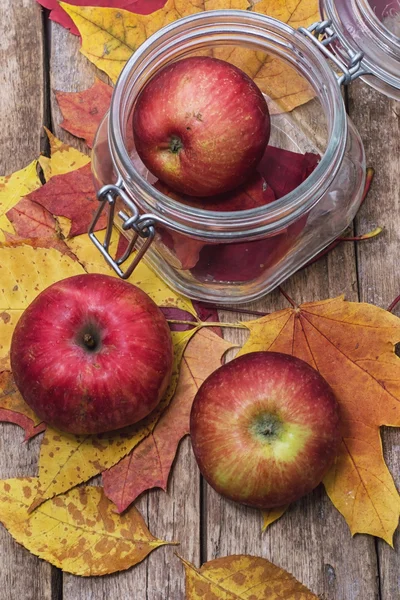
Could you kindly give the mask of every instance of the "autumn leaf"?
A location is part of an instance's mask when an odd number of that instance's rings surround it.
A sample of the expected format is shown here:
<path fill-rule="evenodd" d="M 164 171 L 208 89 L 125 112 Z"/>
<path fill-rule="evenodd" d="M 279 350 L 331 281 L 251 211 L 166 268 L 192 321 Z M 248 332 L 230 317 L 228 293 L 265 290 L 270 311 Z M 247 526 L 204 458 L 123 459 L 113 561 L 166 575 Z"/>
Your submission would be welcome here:
<path fill-rule="evenodd" d="M 41 205 L 53 215 L 66 217 L 71 220 L 71 228 L 69 234 L 71 237 L 82 234 L 87 232 L 97 210 L 99 205 L 94 187 L 91 170 L 91 165 L 88 164 L 78 169 L 62 175 L 52 176 L 48 182 L 36 191 L 28 195 L 28 199 Z M 103 229 L 106 225 L 107 217 L 104 212 L 98 222 L 96 228 Z"/>
<path fill-rule="evenodd" d="M 263 519 L 263 523 L 262 530 L 265 531 L 272 523 L 276 521 L 285 513 L 289 506 L 287 504 L 286 506 L 274 508 L 267 510 L 262 511 Z"/>
<path fill-rule="evenodd" d="M 148 14 L 157 10 L 165 4 L 165 0 L 71 0 L 69 4 L 77 6 L 93 6 L 102 7 L 113 6 L 111 7 L 122 9 L 141 14 Z M 64 10 L 60 6 L 58 0 L 37 0 L 42 6 L 50 10 L 50 19 L 60 24 L 71 31 L 74 35 L 79 35 L 79 31 L 75 26 L 73 22 Z"/>
<path fill-rule="evenodd" d="M 13 246 L 0 244 L 0 278 L 1 282 L 0 293 L 0 371 L 9 370 L 9 352 L 12 334 L 16 324 L 23 311 L 43 289 L 64 278 L 85 272 L 82 266 L 77 262 L 53 249 L 34 248 L 27 245 Z"/>
<path fill-rule="evenodd" d="M 74 148 L 64 143 L 53 135 L 46 127 L 45 130 L 49 140 L 51 157 L 40 156 L 39 163 L 43 171 L 46 181 L 57 175 L 62 175 L 78 169 L 90 163 L 90 157 L 80 152 Z"/>
<path fill-rule="evenodd" d="M 32 478 L 0 480 L 0 520 L 17 542 L 34 554 L 67 572 L 83 576 L 102 575 L 124 570 L 140 562 L 151 552 L 160 546 L 170 543 L 155 538 L 149 531 L 141 515 L 136 509 L 132 508 L 122 516 L 117 516 L 113 511 L 113 506 L 104 495 L 102 488 L 90 486 L 83 487 L 69 492 L 43 504 L 33 513 L 28 512 L 30 503 L 36 492 L 37 480 Z"/>
<path fill-rule="evenodd" d="M 190 342 L 183 357 L 178 385 L 172 401 L 158 422 L 153 432 L 140 443 L 128 456 L 102 475 L 105 495 L 116 504 L 118 512 L 122 512 L 144 491 L 155 487 L 159 487 L 166 491 L 169 474 L 181 438 L 189 433 L 191 408 L 194 397 L 202 382 L 216 369 L 221 365 L 221 359 L 225 353 L 233 345 L 206 329 L 200 331 Z"/>
<path fill-rule="evenodd" d="M 287 572 L 263 558 L 243 555 L 234 555 L 220 558 L 207 562 L 199 569 L 185 560 L 181 558 L 186 574 L 186 600 L 278 600 L 286 598 L 300 600 L 319 600 L 316 596 Z"/>
<path fill-rule="evenodd" d="M 44 436 L 40 450 L 38 490 L 30 508 L 31 511 L 46 500 L 88 480 L 106 469 L 110 468 L 125 456 L 142 440 L 151 433 L 174 395 L 179 376 L 179 370 L 184 350 L 191 337 L 196 333 L 196 329 L 183 332 L 171 332 L 175 352 L 173 370 L 171 380 L 163 399 L 153 412 L 140 422 L 124 429 L 99 435 L 73 435 L 48 427 Z"/>
<path fill-rule="evenodd" d="M 61 2 L 61 6 L 71 17 L 82 36 L 82 53 L 99 68 L 106 72 L 115 83 L 122 69 L 134 51 L 151 35 L 164 26 L 182 17 L 208 10 L 227 8 L 255 11 L 277 18 L 294 27 L 307 26 L 319 19 L 318 0 L 292 0 L 285 2 L 274 0 L 262 0 L 256 4 L 249 0 L 201 0 L 194 2 L 183 0 L 168 0 L 165 6 L 151 15 L 137 15 L 120 9 L 82 7 L 74 6 Z M 232 46 L 214 49 L 213 55 L 218 58 L 229 61 L 244 70 L 271 99 L 273 111 L 290 110 L 310 100 L 315 94 L 305 78 L 297 73 L 294 68 L 276 57 L 245 48 L 237 48 L 232 50 Z"/>
<path fill-rule="evenodd" d="M 37 167 L 38 161 L 35 160 L 25 168 L 10 175 L 0 177 L 0 242 L 6 241 L 7 237 L 4 233 L 15 234 L 15 230 L 12 225 L 7 214 L 24 196 L 40 187 L 41 183 L 37 173 Z"/>
<path fill-rule="evenodd" d="M 0 421 L 10 422 L 22 427 L 25 431 L 25 441 L 44 431 L 46 427 L 25 402 L 17 389 L 13 378 L 11 372 L 5 371 L 0 374 Z"/>
<path fill-rule="evenodd" d="M 327 492 L 333 503 L 346 519 L 352 534 L 367 533 L 384 539 L 390 544 L 399 519 L 400 509 L 399 495 L 384 460 L 379 429 L 380 425 L 400 426 L 400 361 L 395 352 L 395 345 L 400 339 L 400 319 L 382 309 L 368 304 L 347 302 L 341 297 L 287 309 L 245 324 L 250 332 L 250 338 L 239 354 L 256 351 L 275 351 L 294 355 L 316 368 L 332 387 L 339 402 L 343 429 L 343 439 L 339 455 L 324 481 Z"/>
<path fill-rule="evenodd" d="M 94 85 L 90 88 L 81 92 L 56 92 L 56 98 L 63 116 L 62 127 L 76 137 L 83 138 L 91 149 L 99 125 L 110 105 L 113 88 L 96 78 Z"/>
<path fill-rule="evenodd" d="M 42 423 L 36 426 L 34 425 L 33 421 L 24 415 L 16 412 L 5 409 L 0 408 L 0 422 L 8 422 L 19 426 L 24 429 L 25 433 L 24 441 L 27 441 L 39 434 L 43 432 L 46 428 L 46 424 Z"/>

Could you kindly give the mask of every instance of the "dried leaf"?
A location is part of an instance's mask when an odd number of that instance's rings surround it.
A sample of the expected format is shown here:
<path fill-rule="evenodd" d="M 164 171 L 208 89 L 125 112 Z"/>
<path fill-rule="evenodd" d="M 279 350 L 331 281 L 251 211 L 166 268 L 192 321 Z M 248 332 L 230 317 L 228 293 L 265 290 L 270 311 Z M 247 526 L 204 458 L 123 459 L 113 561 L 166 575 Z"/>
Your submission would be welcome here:
<path fill-rule="evenodd" d="M 31 193 L 28 198 L 44 207 L 53 215 L 66 217 L 71 220 L 71 227 L 69 235 L 73 237 L 87 232 L 97 210 L 99 205 L 94 187 L 90 163 L 78 169 L 61 175 L 52 176 L 50 180 L 38 190 Z M 103 229 L 106 225 L 107 219 L 104 212 L 97 224 L 97 229 Z"/>
<path fill-rule="evenodd" d="M 111 6 L 114 8 L 118 8 L 140 14 L 148 14 L 157 10 L 165 4 L 165 0 L 71 0 L 69 4 L 77 6 L 91 6 L 104 7 Z M 79 32 L 71 19 L 61 7 L 58 0 L 37 0 L 42 6 L 50 10 L 50 19 L 60 24 L 71 31 L 74 35 L 79 35 Z"/>
<path fill-rule="evenodd" d="M 147 417 L 138 423 L 117 432 L 111 432 L 99 435 L 83 435 L 77 436 L 56 430 L 50 427 L 47 428 L 40 450 L 38 490 L 31 507 L 31 511 L 46 500 L 90 479 L 104 470 L 110 468 L 125 456 L 143 439 L 151 433 L 174 394 L 178 380 L 180 364 L 185 347 L 196 330 L 181 332 L 173 332 L 172 336 L 174 344 L 175 353 L 173 371 L 170 384 L 163 399 L 156 409 Z"/>
<path fill-rule="evenodd" d="M 0 408 L 15 412 L 23 415 L 32 421 L 35 426 L 42 422 L 25 402 L 16 386 L 12 373 L 9 371 L 5 371 L 0 374 Z"/>
<path fill-rule="evenodd" d="M 13 331 L 17 322 L 23 311 L 43 289 L 55 282 L 67 277 L 85 272 L 82 266 L 77 262 L 53 249 L 50 250 L 23 245 L 15 247 L 0 244 L 0 279 L 1 283 L 0 294 L 0 371 L 9 370 L 9 350 Z"/>
<path fill-rule="evenodd" d="M 263 519 L 263 525 L 262 530 L 265 531 L 272 523 L 276 521 L 285 513 L 288 508 L 288 505 L 281 507 L 273 508 L 268 510 L 262 511 Z"/>
<path fill-rule="evenodd" d="M 6 215 L 24 196 L 40 187 L 41 183 L 37 173 L 37 162 L 39 161 L 35 160 L 26 167 L 10 175 L 0 177 L 0 242 L 7 240 L 4 231 L 14 235 L 15 231 L 9 219 Z"/>
<path fill-rule="evenodd" d="M 57 138 L 46 128 L 45 128 L 50 144 L 51 157 L 50 158 L 42 156 L 39 159 L 39 163 L 44 173 L 46 181 L 57 175 L 62 175 L 78 169 L 90 163 L 90 158 L 86 155 L 66 144 Z"/>
<path fill-rule="evenodd" d="M 336 298 L 284 310 L 255 321 L 244 323 L 250 331 L 250 338 L 239 354 L 256 351 L 276 351 L 294 355 L 304 360 L 317 369 L 332 387 L 339 401 L 343 426 L 343 439 L 339 456 L 324 481 L 327 492 L 335 506 L 344 516 L 352 533 L 366 533 L 382 538 L 390 544 L 399 519 L 400 509 L 399 495 L 383 458 L 379 426 L 400 426 L 400 359 L 395 353 L 395 345 L 400 339 L 400 319 L 382 309 L 368 304 L 345 302 L 343 298 Z"/>
<path fill-rule="evenodd" d="M 71 17 L 82 36 L 82 53 L 99 68 L 106 72 L 115 82 L 125 64 L 135 50 L 151 35 L 159 29 L 179 18 L 207 10 L 222 9 L 220 8 L 250 10 L 276 17 L 294 27 L 307 26 L 319 19 L 318 0 L 290 0 L 283 2 L 279 0 L 262 0 L 256 4 L 249 0 L 199 0 L 188 2 L 184 0 L 168 0 L 164 7 L 149 16 L 138 15 L 122 10 L 110 8 L 96 8 L 72 6 L 61 2 L 61 6 Z M 271 55 L 262 54 L 251 49 L 237 48 L 232 50 L 232 45 L 215 49 L 213 55 L 218 58 L 227 60 L 241 68 L 252 77 L 260 89 L 272 99 L 272 107 L 273 111 L 290 110 L 310 100 L 315 94 L 305 78 L 297 73 L 290 65 Z"/>
<path fill-rule="evenodd" d="M 90 88 L 81 92 L 56 92 L 56 98 L 64 119 L 60 125 L 67 131 L 79 138 L 83 138 L 91 149 L 92 148 L 95 135 L 100 123 L 110 106 L 112 91 L 112 87 L 104 83 L 97 78 L 94 85 Z"/>
<path fill-rule="evenodd" d="M 140 562 L 153 550 L 168 543 L 154 537 L 149 531 L 141 515 L 134 507 L 121 517 L 113 513 L 113 505 L 105 498 L 102 488 L 90 486 L 82 487 L 47 502 L 41 506 L 33 513 L 28 512 L 30 503 L 36 492 L 37 480 L 32 478 L 0 480 L 0 520 L 17 542 L 34 554 L 67 572 L 84 576 L 102 575 L 124 570 Z"/>
<path fill-rule="evenodd" d="M 24 415 L 20 413 L 5 409 L 0 408 L 0 421 L 12 423 L 17 425 L 24 429 L 25 433 L 24 441 L 27 441 L 39 434 L 43 432 L 46 428 L 46 424 L 42 423 L 36 426 L 34 425 L 33 421 Z"/>
<path fill-rule="evenodd" d="M 183 296 L 173 291 L 141 260 L 128 281 L 138 286 L 150 296 L 158 306 L 164 307 L 169 306 L 178 308 L 191 314 L 196 316 L 196 312 L 191 301 Z M 66 240 L 68 246 L 88 273 L 102 273 L 110 275 L 117 276 L 105 261 L 98 250 L 94 245 L 86 234 Z M 110 252 L 114 257 L 117 253 L 117 249 L 119 240 L 119 233 L 115 229 L 110 246 Z M 97 235 L 101 242 L 104 238 L 104 232 L 98 232 Z"/>
<path fill-rule="evenodd" d="M 144 491 L 155 487 L 159 487 L 166 491 L 169 474 L 181 438 L 189 433 L 191 408 L 194 397 L 202 382 L 216 369 L 221 365 L 221 358 L 233 345 L 206 329 L 199 331 L 189 344 L 183 357 L 178 385 L 173 400 L 161 417 L 152 433 L 146 438 L 125 458 L 109 470 L 103 473 L 103 482 L 105 493 L 117 506 L 118 512 L 122 512 Z"/>
<path fill-rule="evenodd" d="M 319 600 L 316 596 L 287 572 L 263 558 L 243 555 L 236 555 L 216 559 L 206 563 L 199 569 L 185 560 L 181 558 L 185 568 L 186 576 L 186 600 L 274 600 L 286 599 L 301 600 Z"/>

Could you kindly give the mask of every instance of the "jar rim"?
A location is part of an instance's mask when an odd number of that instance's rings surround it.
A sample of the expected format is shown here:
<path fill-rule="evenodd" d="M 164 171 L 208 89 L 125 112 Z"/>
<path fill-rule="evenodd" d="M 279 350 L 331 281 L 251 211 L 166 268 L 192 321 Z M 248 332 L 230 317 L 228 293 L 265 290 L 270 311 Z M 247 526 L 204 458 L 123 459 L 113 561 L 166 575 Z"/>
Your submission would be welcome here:
<path fill-rule="evenodd" d="M 344 156 L 347 133 L 347 119 L 341 92 L 335 75 L 322 53 L 309 42 L 305 36 L 290 26 L 271 17 L 255 12 L 239 10 L 216 10 L 197 13 L 177 20 L 159 30 L 142 43 L 129 60 L 120 74 L 114 90 L 111 105 L 109 125 L 109 135 L 111 156 L 117 173 L 121 176 L 125 185 L 132 186 L 133 195 L 142 193 L 156 201 L 156 207 L 148 204 L 144 207 L 161 216 L 159 220 L 177 231 L 184 233 L 192 233 L 196 224 L 195 230 L 205 237 L 229 237 L 234 230 L 236 235 L 244 237 L 250 233 L 255 235 L 275 230 L 279 227 L 285 227 L 308 211 L 326 191 L 339 169 Z M 158 190 L 144 178 L 134 166 L 124 142 L 123 127 L 120 111 L 120 107 L 126 97 L 132 71 L 163 38 L 168 39 L 174 31 L 184 27 L 189 27 L 191 32 L 208 20 L 212 20 L 217 28 L 230 27 L 229 32 L 234 24 L 240 25 L 244 18 L 249 26 L 261 27 L 271 35 L 275 34 L 284 36 L 293 51 L 296 48 L 298 54 L 306 52 L 324 77 L 323 89 L 329 101 L 331 123 L 327 147 L 318 165 L 308 178 L 293 191 L 270 204 L 260 207 L 234 212 L 221 212 L 205 210 L 178 203 Z M 208 229 L 207 223 L 213 222 L 212 234 Z M 260 226 L 260 218 L 264 220 Z"/>

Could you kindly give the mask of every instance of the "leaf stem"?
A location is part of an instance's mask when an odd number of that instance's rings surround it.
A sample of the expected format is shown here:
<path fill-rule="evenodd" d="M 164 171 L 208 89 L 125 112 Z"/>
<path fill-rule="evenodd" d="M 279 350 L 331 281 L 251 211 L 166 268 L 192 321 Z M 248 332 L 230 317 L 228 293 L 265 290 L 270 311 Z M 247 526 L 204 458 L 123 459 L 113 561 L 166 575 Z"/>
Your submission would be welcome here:
<path fill-rule="evenodd" d="M 219 310 L 229 312 L 235 312 L 235 313 L 248 315 L 262 317 L 267 316 L 271 313 L 267 313 L 260 311 L 237 307 L 232 307 L 220 305 L 214 305 L 205 303 L 201 303 L 202 307 L 212 310 Z"/>
<path fill-rule="evenodd" d="M 341 237 L 337 238 L 337 241 L 342 242 L 357 242 L 371 239 L 378 236 L 383 230 L 383 228 L 379 227 L 376 228 L 370 232 L 359 236 L 351 237 Z"/>
<path fill-rule="evenodd" d="M 400 302 L 400 294 L 391 304 L 388 308 L 387 311 L 389 312 L 393 312 L 394 310 Z"/>
<path fill-rule="evenodd" d="M 278 290 L 292 306 L 293 308 L 297 308 L 297 306 L 295 303 L 282 288 L 283 287 L 279 286 Z"/>
<path fill-rule="evenodd" d="M 235 328 L 248 329 L 244 324 L 238 323 L 211 322 L 205 321 L 206 322 L 199 321 L 195 322 L 191 321 L 179 320 L 167 319 L 167 322 L 173 324 L 181 324 L 188 325 L 200 328 L 207 327 L 216 327 Z"/>

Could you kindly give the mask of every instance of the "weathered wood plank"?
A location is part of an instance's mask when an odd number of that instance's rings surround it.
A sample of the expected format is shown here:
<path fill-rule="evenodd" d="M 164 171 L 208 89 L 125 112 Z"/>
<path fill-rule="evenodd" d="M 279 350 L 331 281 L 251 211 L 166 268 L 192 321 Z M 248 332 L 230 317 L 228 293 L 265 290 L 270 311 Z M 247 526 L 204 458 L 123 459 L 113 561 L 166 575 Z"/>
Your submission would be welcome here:
<path fill-rule="evenodd" d="M 0 147 L 0 174 L 5 175 L 22 168 L 40 155 L 44 112 L 43 33 L 41 11 L 37 3 L 24 0 L 16 0 L 12 3 L 0 2 L 0 20 L 2 31 L 0 38 L 1 86 L 0 93 L 0 128 L 2 140 Z M 52 600 L 52 569 L 50 565 L 39 560 L 15 542 L 4 528 L 0 525 L 0 597 L 5 600 L 14 600 L 15 598 Z M 4 479 L 19 476 L 36 476 L 39 440 L 33 440 L 27 444 L 23 443 L 23 431 L 16 426 L 6 423 L 0 423 L 0 478 Z"/>
<path fill-rule="evenodd" d="M 356 221 L 357 231 L 364 232 L 372 229 L 378 224 L 385 227 L 384 233 L 370 245 L 358 245 L 357 250 L 359 283 L 361 300 L 387 308 L 400 293 L 400 272 L 399 268 L 400 238 L 400 105 L 369 88 L 361 82 L 353 83 L 349 90 L 351 116 L 364 141 L 368 161 L 376 170 L 374 185 L 365 205 L 361 210 Z M 378 541 L 377 547 L 379 557 L 381 600 L 390 600 L 400 597 L 400 532 L 396 531 L 394 543 L 394 551 L 382 541 Z M 385 456 L 388 465 L 398 488 L 400 488 L 400 433 L 398 429 L 385 429 L 382 434 Z M 400 317 L 400 307 L 395 313 Z"/>
<path fill-rule="evenodd" d="M 151 532 L 162 539 L 180 541 L 178 551 L 187 559 L 195 562 L 199 561 L 200 535 L 200 512 L 199 503 L 200 477 L 192 475 L 197 471 L 189 440 L 182 442 L 169 486 L 168 494 L 158 490 L 142 496 L 136 504 L 147 521 Z M 183 570 L 178 559 L 174 555 L 176 547 L 165 547 L 156 551 L 144 562 L 127 572 L 108 577 L 83 579 L 65 574 L 63 580 L 63 600 L 83 600 L 93 597 L 111 600 L 132 597 L 138 600 L 162 600 L 169 598 L 179 600 L 184 594 Z M 56 24 L 51 24 L 51 53 L 50 76 L 52 92 L 51 99 L 53 131 L 59 138 L 84 152 L 89 152 L 84 142 L 68 134 L 59 125 L 62 119 L 54 94 L 54 90 L 71 91 L 84 90 L 92 85 L 95 75 L 106 81 L 108 79 L 79 53 L 79 39 L 72 35 Z"/>

